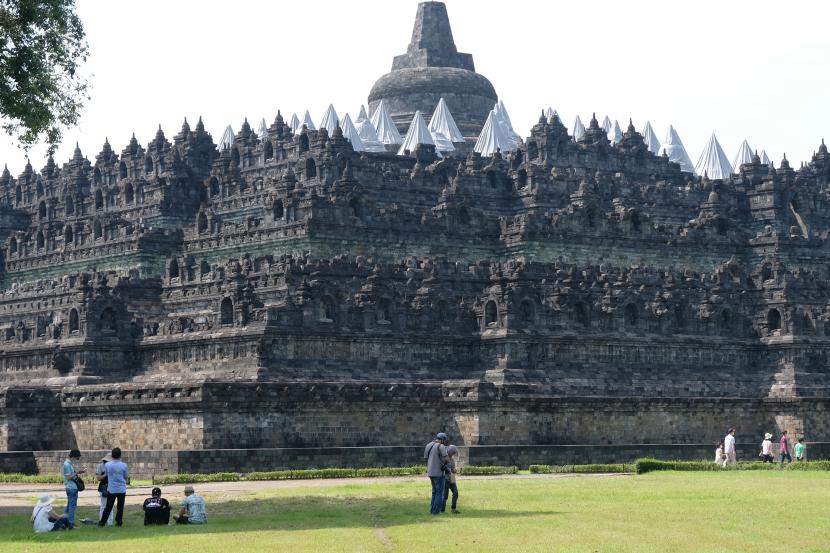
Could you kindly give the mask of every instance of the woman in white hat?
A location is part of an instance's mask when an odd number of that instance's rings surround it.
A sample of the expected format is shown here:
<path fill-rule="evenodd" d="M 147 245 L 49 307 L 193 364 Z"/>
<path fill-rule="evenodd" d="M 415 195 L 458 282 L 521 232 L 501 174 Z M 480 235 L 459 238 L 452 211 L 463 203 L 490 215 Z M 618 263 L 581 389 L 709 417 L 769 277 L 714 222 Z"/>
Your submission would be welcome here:
<path fill-rule="evenodd" d="M 767 432 L 761 445 L 761 450 L 760 455 L 765 463 L 773 463 L 772 444 L 771 440 L 772 434 Z"/>
<path fill-rule="evenodd" d="M 39 497 L 38 503 L 34 507 L 31 518 L 34 532 L 39 533 L 43 533 L 57 530 L 70 529 L 70 524 L 66 514 L 58 515 L 53 509 L 54 497 L 48 494 L 44 494 Z"/>

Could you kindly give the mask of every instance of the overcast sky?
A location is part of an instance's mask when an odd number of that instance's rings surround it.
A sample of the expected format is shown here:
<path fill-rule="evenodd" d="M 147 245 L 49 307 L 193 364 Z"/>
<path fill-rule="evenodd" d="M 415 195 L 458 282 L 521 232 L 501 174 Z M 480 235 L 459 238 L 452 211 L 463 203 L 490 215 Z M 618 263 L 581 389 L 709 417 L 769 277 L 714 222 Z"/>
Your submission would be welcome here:
<path fill-rule="evenodd" d="M 446 1 L 457 49 L 473 54 L 477 71 L 488 77 L 508 109 L 517 132 L 525 137 L 544 106 L 559 111 L 569 129 L 578 113 L 586 124 L 594 110 L 600 120 L 607 114 L 624 128 L 630 116 L 638 130 L 649 119 L 661 139 L 670 122 L 678 131 L 694 163 L 713 130 L 731 161 L 744 137 L 754 149 L 765 148 L 777 165 L 784 151 L 793 163 L 808 160 L 826 133 L 830 140 L 830 39 L 828 2 L 716 1 L 581 1 L 565 2 L 450 0 Z M 237 132 L 246 115 L 254 128 L 263 116 L 270 126 L 279 108 L 285 116 L 308 109 L 317 124 L 330 102 L 340 114 L 356 115 L 376 79 L 390 70 L 393 56 L 406 52 L 416 11 L 417 0 L 269 1 L 144 0 L 140 2 L 78 0 L 78 9 L 87 31 L 91 56 L 84 70 L 91 75 L 91 96 L 77 128 L 69 129 L 55 159 L 61 164 L 71 157 L 76 140 L 90 160 L 100 151 L 106 136 L 119 154 L 134 131 L 142 146 L 152 139 L 160 123 L 169 140 L 179 131 L 184 116 L 193 124 L 200 115 L 217 143 L 227 123 Z M 25 163 L 24 152 L 5 136 L 0 139 L 0 157 L 17 176 Z M 45 165 L 42 147 L 29 154 L 36 169 Z"/>

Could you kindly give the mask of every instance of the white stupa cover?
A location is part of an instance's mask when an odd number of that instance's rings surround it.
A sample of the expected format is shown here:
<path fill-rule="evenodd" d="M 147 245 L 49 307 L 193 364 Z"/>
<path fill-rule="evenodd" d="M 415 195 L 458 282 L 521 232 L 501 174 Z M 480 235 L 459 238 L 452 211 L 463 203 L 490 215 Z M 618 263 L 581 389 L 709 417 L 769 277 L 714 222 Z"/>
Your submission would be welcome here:
<path fill-rule="evenodd" d="M 510 141 L 504 134 L 502 127 L 498 120 L 494 110 L 491 110 L 474 147 L 474 151 L 479 153 L 483 156 L 491 156 L 499 150 L 504 151 L 510 147 Z"/>
<path fill-rule="evenodd" d="M 386 145 L 396 145 L 402 143 L 402 139 L 393 121 L 386 110 L 382 100 L 381 100 L 371 118 L 371 122 L 375 129 L 379 140 Z"/>
<path fill-rule="evenodd" d="M 601 127 L 606 134 L 610 133 L 612 129 L 612 123 L 609 117 L 609 116 L 606 115 L 601 125 Z"/>
<path fill-rule="evenodd" d="M 573 126 L 572 133 L 573 140 L 577 141 L 581 139 L 585 134 L 586 130 L 579 116 L 577 115 Z"/>
<path fill-rule="evenodd" d="M 465 139 L 458 128 L 443 97 L 440 98 L 437 106 L 433 114 L 428 127 L 434 139 L 439 134 L 444 140 L 448 140 L 450 144 L 455 143 L 464 143 Z M 453 151 L 454 147 L 450 150 L 446 150 L 439 148 L 443 151 Z"/>
<path fill-rule="evenodd" d="M 333 133 L 338 124 L 339 119 L 335 110 L 332 104 L 329 105 L 325 112 L 320 124 L 320 129 L 324 128 L 328 131 L 329 137 Z"/>
<path fill-rule="evenodd" d="M 344 137 L 350 141 L 354 150 L 360 152 L 365 151 L 365 147 L 357 130 L 351 120 L 350 116 L 346 113 L 340 123 L 341 130 Z"/>
<path fill-rule="evenodd" d="M 676 130 L 670 125 L 663 143 L 661 146 L 661 155 L 664 150 L 670 161 L 680 164 L 681 171 L 695 174 L 695 168 L 690 159 Z"/>
<path fill-rule="evenodd" d="M 495 104 L 493 110 L 499 123 L 502 128 L 503 134 L 509 142 L 507 149 L 503 149 L 503 151 L 511 151 L 516 147 L 521 139 L 513 129 L 511 122 L 501 99 L 499 102 Z"/>
<path fill-rule="evenodd" d="M 233 144 L 235 135 L 231 125 L 228 125 L 225 129 L 219 142 L 218 147 L 219 151 L 230 148 Z"/>
<path fill-rule="evenodd" d="M 268 137 L 268 128 L 266 122 L 264 118 L 262 118 L 259 124 L 258 134 L 260 139 L 264 139 Z"/>
<path fill-rule="evenodd" d="M 643 138 L 646 145 L 649 151 L 656 155 L 660 155 L 661 151 L 660 146 L 660 142 L 657 138 L 655 133 L 648 120 L 643 128 Z"/>
<path fill-rule="evenodd" d="M 365 107 L 361 105 L 359 116 L 355 121 L 354 125 L 362 141 L 365 151 L 372 152 L 386 152 L 385 148 L 378 138 L 377 134 L 366 113 Z"/>
<path fill-rule="evenodd" d="M 316 130 L 308 110 L 306 110 L 303 117 L 302 121 L 295 130 L 295 134 L 300 134 L 304 125 L 309 131 Z"/>
<path fill-rule="evenodd" d="M 713 132 L 700 156 L 695 168 L 696 173 L 701 176 L 706 175 L 712 179 L 721 179 L 728 178 L 732 173 L 732 168 L 717 139 Z"/>
<path fill-rule="evenodd" d="M 545 117 L 548 122 L 551 122 L 555 113 L 558 117 L 558 112 L 550 107 L 549 106 L 545 112 Z"/>
<path fill-rule="evenodd" d="M 613 127 L 607 134 L 608 138 L 612 145 L 619 143 L 622 139 L 622 132 L 620 127 L 617 121 L 615 119 Z"/>
<path fill-rule="evenodd" d="M 764 149 L 762 149 L 760 155 L 761 162 L 766 165 L 770 165 L 771 164 L 771 160 Z"/>
<path fill-rule="evenodd" d="M 293 133 L 298 132 L 297 131 L 300 127 L 300 121 L 296 113 L 294 113 L 291 118 L 290 121 L 289 126 L 292 132 Z"/>
<path fill-rule="evenodd" d="M 414 152 L 418 144 L 436 145 L 434 141 L 420 111 L 416 111 L 411 122 L 407 133 L 398 152 L 398 155 L 405 155 L 406 151 Z M 436 148 L 436 152 L 440 158 L 441 156 Z"/>
<path fill-rule="evenodd" d="M 753 155 L 753 152 L 748 143 L 747 140 L 743 140 L 740 146 L 738 151 L 732 161 L 731 165 L 733 169 L 736 173 L 740 170 L 740 165 L 747 163 L 751 163 Z"/>

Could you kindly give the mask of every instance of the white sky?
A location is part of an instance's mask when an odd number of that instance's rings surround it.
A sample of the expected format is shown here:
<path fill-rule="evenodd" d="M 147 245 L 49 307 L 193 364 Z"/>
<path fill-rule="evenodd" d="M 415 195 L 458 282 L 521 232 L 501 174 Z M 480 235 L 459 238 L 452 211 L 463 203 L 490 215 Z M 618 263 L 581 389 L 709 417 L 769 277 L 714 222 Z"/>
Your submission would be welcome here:
<path fill-rule="evenodd" d="M 777 165 L 784 151 L 793 164 L 808 160 L 830 127 L 827 93 L 830 88 L 830 2 L 715 1 L 592 1 L 550 2 L 471 0 L 446 0 L 457 49 L 473 54 L 477 71 L 489 78 L 507 107 L 517 132 L 525 137 L 544 106 L 558 109 L 569 129 L 578 113 L 586 126 L 593 110 L 600 121 L 607 113 L 625 129 L 630 116 L 639 130 L 648 118 L 661 139 L 669 123 L 675 125 L 694 163 L 712 130 L 716 133 L 730 161 L 745 137 L 753 148 L 764 148 Z M 246 115 L 254 130 L 263 116 L 270 126 L 279 107 L 286 118 L 307 108 L 317 124 L 331 102 L 341 117 L 347 112 L 354 118 L 376 79 L 390 70 L 393 56 L 406 52 L 418 0 L 272 1 L 143 0 L 139 2 L 78 0 L 78 8 L 86 28 L 92 56 L 84 69 L 91 75 L 92 94 L 78 128 L 68 130 L 55 160 L 62 164 L 71 157 L 76 139 L 89 159 L 99 152 L 106 136 L 119 154 L 134 131 L 142 146 L 152 139 L 160 123 L 169 140 L 178 132 L 185 115 L 193 126 L 200 114 L 217 143 L 227 123 L 237 132 Z M 23 170 L 24 154 L 4 135 L 0 139 L 0 156 L 15 176 Z M 30 152 L 36 170 L 44 166 L 43 147 Z"/>

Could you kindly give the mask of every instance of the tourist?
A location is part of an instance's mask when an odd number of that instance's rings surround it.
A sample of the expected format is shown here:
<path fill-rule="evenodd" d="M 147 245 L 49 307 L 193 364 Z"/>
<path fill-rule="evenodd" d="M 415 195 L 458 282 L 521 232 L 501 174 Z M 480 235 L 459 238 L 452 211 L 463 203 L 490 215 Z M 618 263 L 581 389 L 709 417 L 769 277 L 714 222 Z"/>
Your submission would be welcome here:
<path fill-rule="evenodd" d="M 431 481 L 432 489 L 430 512 L 433 516 L 440 514 L 442 504 L 444 500 L 444 486 L 446 481 L 445 474 L 445 466 L 449 461 L 447 453 L 446 445 L 448 438 L 445 433 L 441 432 L 436 435 L 434 440 L 425 445 L 424 457 L 427 461 L 427 473 Z"/>
<path fill-rule="evenodd" d="M 146 499 L 143 504 L 144 518 L 144 525 L 165 525 L 169 524 L 170 518 L 170 505 L 168 501 L 161 497 L 162 493 L 160 488 L 156 487 L 151 490 L 151 497 Z"/>
<path fill-rule="evenodd" d="M 730 428 L 724 439 L 724 452 L 726 456 L 726 461 L 724 466 L 734 466 L 737 462 L 735 435 L 735 428 Z"/>
<path fill-rule="evenodd" d="M 97 477 L 101 482 L 105 477 L 108 481 L 107 488 L 107 502 L 98 524 L 103 527 L 112 510 L 114 505 L 116 506 L 116 512 L 114 520 L 116 526 L 122 527 L 124 506 L 127 488 L 127 484 L 129 480 L 128 465 L 121 460 L 122 453 L 120 448 L 117 447 L 112 449 L 111 454 L 112 460 L 106 463 L 105 468 L 105 475 Z"/>
<path fill-rule="evenodd" d="M 797 442 L 794 448 L 795 453 L 795 457 L 797 461 L 802 461 L 806 460 L 805 454 L 805 450 L 804 437 L 799 437 Z"/>
<path fill-rule="evenodd" d="M 42 533 L 65 529 L 71 529 L 67 513 L 59 515 L 53 510 L 53 506 L 54 498 L 48 494 L 42 494 L 39 499 L 33 510 L 31 519 L 33 527 L 34 533 Z"/>
<path fill-rule="evenodd" d="M 761 445 L 761 451 L 760 455 L 765 463 L 773 463 L 774 457 L 772 453 L 772 441 L 771 443 L 772 433 L 766 433 Z"/>
<path fill-rule="evenodd" d="M 106 463 L 112 460 L 111 454 L 107 453 L 101 460 L 95 470 L 95 475 L 98 480 L 98 490 L 100 498 L 99 521 L 106 507 L 107 495 L 107 486 L 108 482 L 106 476 L 106 472 L 105 467 Z M 112 510 L 107 521 L 107 525 L 112 526 L 113 522 L 114 513 Z"/>
<path fill-rule="evenodd" d="M 445 512 L 448 498 L 450 491 L 452 492 L 451 512 L 458 515 L 457 504 L 459 494 L 457 484 L 457 468 L 455 459 L 458 455 L 458 451 L 455 445 L 449 445 L 447 448 L 447 453 L 449 460 L 447 464 L 446 479 L 441 512 Z"/>
<path fill-rule="evenodd" d="M 789 451 L 788 432 L 787 430 L 783 430 L 781 438 L 779 444 L 779 451 L 781 467 L 783 468 L 785 459 L 788 463 L 792 463 L 792 458 Z"/>
<path fill-rule="evenodd" d="M 75 528 L 75 514 L 77 505 L 79 490 L 78 482 L 82 482 L 79 476 L 87 471 L 80 469 L 76 466 L 81 456 L 80 451 L 76 449 L 72 449 L 69 453 L 68 458 L 64 461 L 62 471 L 67 499 L 67 506 L 65 512 L 70 528 Z"/>
<path fill-rule="evenodd" d="M 723 468 L 726 466 L 727 457 L 724 451 L 724 446 L 722 441 L 717 444 L 715 455 L 715 464 Z"/>
<path fill-rule="evenodd" d="M 207 522 L 206 508 L 204 499 L 200 495 L 196 494 L 192 485 L 187 485 L 184 489 L 185 498 L 178 514 L 173 516 L 177 524 L 203 524 Z"/>

